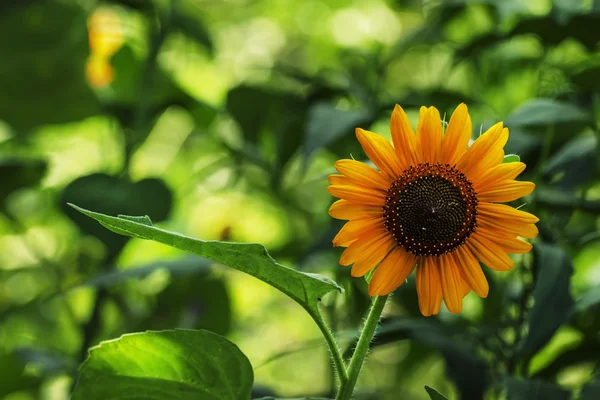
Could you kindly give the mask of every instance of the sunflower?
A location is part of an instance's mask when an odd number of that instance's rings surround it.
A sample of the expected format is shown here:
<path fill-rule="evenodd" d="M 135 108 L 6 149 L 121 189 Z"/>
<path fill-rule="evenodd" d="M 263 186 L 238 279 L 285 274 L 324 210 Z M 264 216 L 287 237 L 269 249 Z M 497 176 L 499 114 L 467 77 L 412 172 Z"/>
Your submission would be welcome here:
<path fill-rule="evenodd" d="M 449 312 L 458 313 L 462 310 L 462 299 L 472 290 L 483 299 L 488 296 L 489 286 L 479 261 L 495 271 L 509 271 L 515 264 L 508 254 L 521 254 L 530 251 L 533 245 L 519 238 L 533 238 L 539 232 L 534 224 L 540 219 L 531 214 L 499 203 L 512 201 L 531 193 L 535 183 L 514 180 L 526 168 L 523 162 L 503 163 L 505 145 L 510 134 L 501 122 L 493 126 L 468 146 L 472 131 L 471 119 L 465 104 L 460 104 L 453 113 L 444 134 L 439 111 L 434 107 L 421 107 L 416 136 L 403 109 L 397 104 L 391 116 L 391 132 L 393 144 L 377 134 L 358 128 L 355 133 L 363 149 L 378 170 L 352 159 L 337 160 L 335 167 L 339 174 L 330 175 L 328 192 L 340 199 L 331 206 L 329 213 L 333 218 L 348 220 L 333 240 L 333 245 L 346 247 L 340 258 L 340 265 L 352 266 L 351 275 L 359 278 L 375 268 L 369 283 L 369 296 L 387 295 L 401 285 L 416 267 L 416 283 L 419 305 L 422 315 L 429 316 L 438 313 L 443 299 Z"/>

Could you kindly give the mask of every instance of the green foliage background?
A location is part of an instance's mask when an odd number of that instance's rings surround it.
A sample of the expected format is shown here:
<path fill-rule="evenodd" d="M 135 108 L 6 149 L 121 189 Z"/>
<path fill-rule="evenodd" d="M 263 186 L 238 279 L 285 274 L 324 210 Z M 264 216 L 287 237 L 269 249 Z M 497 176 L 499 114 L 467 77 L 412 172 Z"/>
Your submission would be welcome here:
<path fill-rule="evenodd" d="M 235 381 L 223 382 L 219 390 L 177 386 L 182 392 L 204 390 L 215 398 L 234 398 L 248 389 L 254 398 L 311 396 L 329 398 L 336 392 L 333 370 L 317 326 L 296 302 L 259 280 L 206 259 L 150 241 L 118 235 L 70 207 L 67 202 L 108 215 L 148 215 L 156 226 L 200 239 L 263 243 L 275 260 L 304 273 L 318 273 L 336 280 L 346 291 L 324 295 L 320 306 L 349 357 L 369 301 L 365 284 L 336 263 L 340 253 L 330 242 L 341 224 L 326 215 L 333 198 L 324 190 L 337 158 L 365 158 L 352 131 L 358 126 L 389 136 L 389 117 L 396 102 L 405 108 L 415 125 L 420 105 L 435 105 L 446 118 L 463 100 L 469 107 L 476 135 L 502 119 L 512 132 L 506 149 L 528 164 L 523 178 L 537 183 L 533 196 L 515 204 L 541 217 L 533 253 L 517 259 L 517 267 L 509 273 L 489 273 L 490 295 L 485 301 L 469 294 L 462 314 L 424 318 L 419 314 L 413 277 L 395 292 L 358 385 L 356 399 L 425 399 L 437 390 L 450 399 L 600 399 L 598 372 L 600 357 L 600 46 L 600 2 L 593 0 L 370 0 L 252 0 L 5 0 L 0 3 L 0 399 L 68 399 L 89 347 L 134 331 L 169 330 L 158 341 L 144 336 L 125 336 L 127 343 L 177 357 L 177 340 L 203 342 L 182 353 L 192 361 L 207 358 L 204 346 L 225 351 L 239 368 Z M 124 42 L 110 59 L 115 75 L 110 85 L 94 89 L 86 78 L 86 61 L 90 56 L 87 19 L 100 7 L 117 15 Z M 160 373 L 144 355 L 107 343 L 104 358 L 140 360 L 140 374 Z M 100 372 L 105 366 L 101 354 L 92 352 L 87 367 Z M 259 265 L 270 265 L 259 247 L 250 247 Z M 205 329 L 203 338 L 183 339 L 189 331 L 176 329 Z M 238 349 L 210 332 L 226 336 Z"/>

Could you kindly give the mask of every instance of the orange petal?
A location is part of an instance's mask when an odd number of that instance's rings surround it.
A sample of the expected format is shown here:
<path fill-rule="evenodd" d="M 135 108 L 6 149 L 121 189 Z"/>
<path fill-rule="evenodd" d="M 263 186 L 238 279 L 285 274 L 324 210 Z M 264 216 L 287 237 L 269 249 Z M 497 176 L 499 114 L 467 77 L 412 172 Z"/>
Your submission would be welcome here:
<path fill-rule="evenodd" d="M 536 238 L 539 232 L 536 226 L 530 223 L 523 223 L 515 220 L 487 217 L 479 214 L 477 221 L 480 228 L 493 232 L 496 232 L 511 236 L 519 236 L 527 238 Z"/>
<path fill-rule="evenodd" d="M 339 261 L 340 265 L 345 266 L 351 265 L 361 259 L 365 258 L 369 251 L 374 248 L 379 248 L 382 242 L 390 243 L 389 242 L 395 243 L 387 231 L 381 231 L 376 234 L 367 234 L 360 237 L 346 248 L 342 254 Z"/>
<path fill-rule="evenodd" d="M 420 152 L 418 150 L 417 138 L 405 112 L 399 105 L 396 105 L 392 114 L 390 125 L 392 138 L 395 150 L 400 160 L 402 169 L 406 169 L 411 165 L 417 165 L 421 158 Z"/>
<path fill-rule="evenodd" d="M 358 218 L 364 216 L 380 216 L 384 213 L 382 207 L 365 205 L 352 203 L 347 200 L 338 200 L 332 204 L 329 210 L 329 215 L 333 218 L 343 220 L 348 220 Z"/>
<path fill-rule="evenodd" d="M 430 107 L 424 111 L 421 109 L 419 124 L 417 128 L 417 142 L 421 150 L 424 162 L 428 162 L 433 163 L 437 162 L 439 158 L 442 139 L 442 127 L 441 118 L 438 110 L 434 107 Z"/>
<path fill-rule="evenodd" d="M 377 188 L 386 191 L 390 186 L 391 181 L 389 180 L 382 174 L 371 167 L 361 162 L 347 159 L 337 161 L 334 165 L 339 172 L 359 184 L 364 186 Z"/>
<path fill-rule="evenodd" d="M 359 204 L 375 206 L 383 206 L 385 203 L 385 193 L 377 190 L 355 185 L 332 185 L 327 187 L 327 191 L 334 196 Z"/>
<path fill-rule="evenodd" d="M 467 106 L 462 102 L 455 110 L 451 117 L 442 142 L 441 150 L 440 163 L 445 164 L 454 165 L 465 152 L 472 134 L 472 126 L 471 119 L 468 112 Z"/>
<path fill-rule="evenodd" d="M 418 300 L 421 313 L 425 316 L 430 316 L 438 313 L 441 304 L 442 296 L 442 289 L 439 270 L 438 266 L 432 257 L 420 257 L 416 273 L 416 284 L 418 296 Z"/>
<path fill-rule="evenodd" d="M 535 223 L 540 220 L 534 215 L 524 211 L 515 209 L 515 208 L 502 204 L 498 204 L 483 202 L 478 203 L 478 214 L 486 218 L 490 218 L 509 219 L 507 220 L 523 223 Z"/>
<path fill-rule="evenodd" d="M 476 233 L 471 235 L 465 244 L 470 251 L 489 268 L 499 271 L 506 271 L 511 270 L 514 266 L 514 262 L 501 247 L 484 237 Z"/>
<path fill-rule="evenodd" d="M 333 246 L 339 246 L 346 247 L 351 243 L 366 234 L 370 232 L 377 234 L 385 230 L 381 217 L 371 216 L 365 216 L 360 218 L 354 219 L 346 223 L 340 230 L 333 240 Z"/>
<path fill-rule="evenodd" d="M 478 261 L 472 253 L 463 246 L 456 249 L 452 254 L 456 263 L 461 270 L 462 276 L 470 288 L 474 290 L 476 294 L 483 298 L 487 298 L 489 291 L 489 285 L 481 267 Z"/>
<path fill-rule="evenodd" d="M 526 166 L 523 162 L 513 162 L 511 163 L 504 163 L 491 168 L 481 176 L 481 178 L 473 182 L 475 190 L 478 191 L 484 190 L 492 187 L 499 182 L 509 180 L 514 180 L 519 174 L 525 170 Z"/>
<path fill-rule="evenodd" d="M 416 264 L 416 255 L 406 252 L 402 247 L 396 246 L 381 263 L 375 271 L 370 281 L 368 290 L 370 296 L 382 296 L 387 295 L 400 286 L 407 278 L 414 269 Z"/>
<path fill-rule="evenodd" d="M 503 128 L 502 122 L 499 122 L 487 130 L 485 133 L 478 137 L 464 154 L 457 163 L 457 167 L 473 181 L 479 165 L 482 160 L 495 148 L 501 143 L 501 139 Z M 501 149 L 503 145 L 499 147 Z"/>
<path fill-rule="evenodd" d="M 440 272 L 441 283 L 444 301 L 449 311 L 456 314 L 462 312 L 463 285 L 462 287 L 460 272 L 452 257 L 447 254 L 438 257 Z"/>
<path fill-rule="evenodd" d="M 482 190 L 478 195 L 479 202 L 506 202 L 518 199 L 529 194 L 534 190 L 535 186 L 534 182 L 528 182 L 516 181 L 504 181 L 499 183 L 492 188 L 486 190 Z"/>
<path fill-rule="evenodd" d="M 357 183 L 355 182 L 354 182 L 347 177 L 343 175 L 339 174 L 332 174 L 328 176 L 328 182 L 332 185 L 352 185 Z"/>
<path fill-rule="evenodd" d="M 504 252 L 511 254 L 523 254 L 528 252 L 533 248 L 530 242 L 526 242 L 508 234 L 482 228 L 478 228 L 478 233 L 482 236 L 493 242 L 500 247 L 501 247 Z"/>
<path fill-rule="evenodd" d="M 384 138 L 372 132 L 371 132 L 358 128 L 356 130 L 356 136 L 368 157 L 377 167 L 381 171 L 391 180 L 397 179 L 401 174 L 403 170 L 397 155 L 390 142 L 389 142 Z"/>
<path fill-rule="evenodd" d="M 374 268 L 385 258 L 392 249 L 398 246 L 394 239 L 389 234 L 383 238 L 364 250 L 359 259 L 352 265 L 351 274 L 354 277 L 361 277 Z"/>

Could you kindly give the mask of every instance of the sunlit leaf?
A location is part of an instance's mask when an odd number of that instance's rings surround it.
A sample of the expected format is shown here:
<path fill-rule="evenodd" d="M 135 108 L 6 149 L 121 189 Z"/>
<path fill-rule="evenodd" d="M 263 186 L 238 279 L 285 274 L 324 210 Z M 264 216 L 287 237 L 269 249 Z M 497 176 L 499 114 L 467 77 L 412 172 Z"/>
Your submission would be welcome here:
<path fill-rule="evenodd" d="M 447 400 L 447 398 L 434 389 L 426 385 L 425 388 L 431 400 Z"/>
<path fill-rule="evenodd" d="M 327 277 L 315 274 L 300 272 L 280 265 L 270 256 L 264 246 L 257 244 L 248 244 L 213 241 L 206 241 L 192 238 L 128 220 L 109 216 L 94 212 L 72 205 L 78 211 L 96 220 L 108 228 L 138 238 L 156 241 L 206 258 L 249 274 L 267 283 L 283 292 L 299 303 L 312 315 L 318 314 L 317 306 L 323 295 L 336 290 L 343 291 L 336 283 Z"/>
<path fill-rule="evenodd" d="M 250 398 L 253 380 L 253 372 L 249 361 L 237 346 L 223 337 L 207 331 L 181 330 L 153 331 L 125 335 L 118 339 L 104 342 L 90 350 L 88 359 L 81 366 L 76 387 L 72 396 L 72 400 L 114 400 L 126 398 L 138 398 L 162 400 L 181 400 L 196 399 L 219 400 L 236 400 Z"/>
<path fill-rule="evenodd" d="M 527 323 L 529 328 L 528 334 L 519 349 L 519 353 L 522 357 L 534 354 L 548 342 L 557 330 L 568 318 L 573 306 L 573 299 L 570 293 L 570 279 L 573 272 L 573 266 L 568 256 L 560 247 L 538 241 L 534 246 L 534 278 L 535 284 L 533 292 L 534 305 L 529 314 Z"/>

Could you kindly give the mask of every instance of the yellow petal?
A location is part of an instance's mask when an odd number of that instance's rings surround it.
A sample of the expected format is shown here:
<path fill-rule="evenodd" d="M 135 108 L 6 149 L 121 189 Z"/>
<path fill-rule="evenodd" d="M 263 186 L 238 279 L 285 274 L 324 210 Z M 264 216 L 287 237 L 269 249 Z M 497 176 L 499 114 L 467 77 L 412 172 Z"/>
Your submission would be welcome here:
<path fill-rule="evenodd" d="M 397 155 L 390 142 L 389 142 L 384 138 L 372 132 L 371 132 L 358 128 L 356 130 L 356 136 L 365 152 L 371 161 L 376 165 L 379 170 L 387 176 L 389 180 L 394 180 L 401 175 L 403 170 L 401 166 Z"/>
<path fill-rule="evenodd" d="M 332 174 L 328 176 L 328 182 L 332 185 L 350 185 L 357 184 L 351 180 L 347 177 L 343 175 L 339 174 Z"/>
<path fill-rule="evenodd" d="M 421 313 L 425 316 L 430 316 L 438 313 L 442 298 L 442 290 L 439 269 L 432 257 L 420 257 L 416 273 L 416 284 L 418 296 L 418 300 Z"/>
<path fill-rule="evenodd" d="M 506 202 L 518 199 L 529 194 L 534 190 L 535 186 L 534 182 L 526 182 L 516 181 L 504 181 L 499 183 L 493 187 L 479 192 L 478 196 L 478 200 L 482 202 Z"/>
<path fill-rule="evenodd" d="M 484 237 L 476 233 L 471 235 L 465 244 L 470 251 L 489 268 L 499 271 L 506 271 L 511 270 L 514 266 L 514 262 L 501 247 Z"/>
<path fill-rule="evenodd" d="M 380 264 L 375 271 L 370 281 L 368 290 L 370 296 L 382 296 L 387 295 L 400 286 L 414 270 L 416 263 L 416 256 L 411 253 L 407 253 L 403 248 L 396 246 Z"/>
<path fill-rule="evenodd" d="M 348 159 L 346 159 L 337 161 L 334 165 L 339 172 L 359 184 L 368 187 L 374 187 L 386 191 L 390 187 L 391 181 L 382 174 L 364 163 Z"/>
<path fill-rule="evenodd" d="M 378 246 L 383 242 L 389 243 L 393 241 L 387 231 L 381 231 L 375 235 L 367 234 L 360 237 L 346 248 L 342 254 L 339 261 L 340 265 L 347 266 L 352 264 L 365 257 L 368 251 L 374 247 Z"/>
<path fill-rule="evenodd" d="M 327 191 L 334 196 L 354 203 L 375 206 L 383 206 L 385 203 L 385 195 L 383 192 L 361 186 L 349 185 L 332 185 L 327 187 Z"/>
<path fill-rule="evenodd" d="M 352 265 L 351 274 L 354 277 L 361 277 L 374 268 L 384 259 L 392 249 L 398 246 L 394 239 L 389 234 L 383 238 L 364 250 L 359 259 Z"/>
<path fill-rule="evenodd" d="M 443 164 L 454 165 L 465 152 L 472 133 L 472 126 L 471 119 L 468 112 L 467 106 L 462 102 L 456 109 L 452 115 L 448 124 L 442 143 L 440 161 Z"/>
<path fill-rule="evenodd" d="M 382 218 L 368 215 L 360 218 L 354 219 L 346 223 L 340 230 L 333 240 L 333 245 L 345 247 L 354 241 L 366 234 L 372 232 L 373 234 L 377 234 L 385 230 Z"/>
<path fill-rule="evenodd" d="M 448 254 L 446 254 L 438 257 L 438 261 L 440 272 L 441 283 L 444 301 L 449 311 L 456 314 L 462 312 L 462 295 L 463 291 L 462 289 L 460 272 L 452 257 Z"/>
<path fill-rule="evenodd" d="M 417 141 L 422 153 L 423 158 L 421 159 L 425 162 L 434 163 L 439 161 L 440 150 L 442 139 L 442 127 L 441 118 L 438 110 L 434 107 L 430 107 L 421 113 L 419 123 L 417 129 Z"/>
<path fill-rule="evenodd" d="M 536 238 L 539 232 L 537 228 L 534 224 L 520 222 L 515 220 L 487 217 L 479 214 L 477 221 L 480 228 L 485 229 L 489 231 L 503 233 L 507 235 L 518 236 L 529 238 Z"/>
<path fill-rule="evenodd" d="M 510 180 L 514 180 L 519 174 L 525 170 L 526 166 L 523 162 L 513 162 L 511 163 L 504 163 L 491 168 L 481 176 L 481 178 L 473 182 L 475 190 L 478 191 L 485 190 L 491 188 L 499 182 Z"/>
<path fill-rule="evenodd" d="M 420 161 L 421 157 L 417 142 L 417 138 L 405 112 L 399 105 L 396 105 L 392 114 L 390 125 L 393 144 L 400 161 L 403 170 L 408 168 L 411 165 L 417 165 Z"/>
<path fill-rule="evenodd" d="M 468 178 L 473 181 L 478 170 L 479 163 L 485 158 L 487 154 L 495 148 L 496 148 L 498 143 L 501 143 L 501 139 L 503 128 L 502 122 L 499 122 L 490 128 L 483 134 L 477 138 L 469 148 L 459 160 L 457 164 L 458 169 L 467 175 Z"/>
<path fill-rule="evenodd" d="M 483 298 L 487 298 L 489 291 L 489 285 L 481 267 L 478 261 L 472 253 L 463 246 L 456 249 L 452 254 L 455 260 L 455 262 L 459 267 L 466 282 L 475 292 L 478 295 Z"/>
<path fill-rule="evenodd" d="M 478 213 L 483 217 L 488 218 L 492 217 L 496 218 L 505 219 L 522 223 L 535 223 L 539 221 L 539 218 L 532 214 L 503 204 L 498 204 L 482 202 L 478 204 Z"/>
<path fill-rule="evenodd" d="M 483 236 L 497 245 L 502 248 L 503 251 L 510 254 L 523 254 L 529 252 L 532 248 L 531 243 L 521 240 L 513 236 L 496 231 L 480 228 L 478 230 L 479 235 Z"/>
<path fill-rule="evenodd" d="M 384 213 L 382 207 L 376 206 L 371 206 L 353 203 L 346 200 L 338 200 L 332 204 L 329 210 L 329 215 L 333 218 L 343 220 L 348 220 L 358 218 L 364 216 L 380 216 Z"/>

